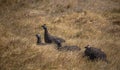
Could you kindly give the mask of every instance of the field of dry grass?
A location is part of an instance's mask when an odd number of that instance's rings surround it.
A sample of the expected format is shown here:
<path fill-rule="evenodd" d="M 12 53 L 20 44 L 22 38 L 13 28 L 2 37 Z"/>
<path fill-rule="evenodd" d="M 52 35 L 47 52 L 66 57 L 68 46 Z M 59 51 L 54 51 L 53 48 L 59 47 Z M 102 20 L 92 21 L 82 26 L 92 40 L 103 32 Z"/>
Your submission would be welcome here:
<path fill-rule="evenodd" d="M 120 70 L 120 11 L 119 0 L 106 0 L 108 1 L 100 0 L 93 1 L 91 0 L 50 0 L 11 0 L 13 1 L 7 0 L 0 0 L 0 70 Z M 78 45 L 82 50 L 79 52 L 70 52 L 60 51 L 56 50 L 55 44 L 45 45 L 44 46 L 36 45 L 36 39 L 35 35 L 39 32 L 42 36 L 42 42 L 44 42 L 43 37 L 44 30 L 40 26 L 46 23 L 49 30 L 49 32 L 53 35 L 55 35 L 63 38 L 66 39 L 66 43 L 63 44 L 66 45 Z M 84 46 L 88 45 L 88 44 L 95 47 L 100 48 L 107 54 L 107 59 L 111 62 L 108 64 L 102 61 L 94 62 L 90 61 L 85 58 L 82 57 L 84 52 Z"/>

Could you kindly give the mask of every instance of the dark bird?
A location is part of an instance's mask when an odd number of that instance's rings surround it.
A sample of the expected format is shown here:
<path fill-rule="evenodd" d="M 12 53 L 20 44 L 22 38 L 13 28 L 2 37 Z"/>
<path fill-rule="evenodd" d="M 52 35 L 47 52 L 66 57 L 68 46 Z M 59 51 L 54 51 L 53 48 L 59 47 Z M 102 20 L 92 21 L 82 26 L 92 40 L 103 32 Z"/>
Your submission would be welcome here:
<path fill-rule="evenodd" d="M 105 53 L 100 49 L 93 47 L 92 47 L 88 45 L 85 47 L 84 56 L 86 56 L 91 60 L 98 60 L 99 59 L 104 61 L 108 63 L 107 58 L 106 60 L 107 57 Z"/>
<path fill-rule="evenodd" d="M 41 39 L 41 35 L 40 34 L 36 34 L 37 41 L 37 45 L 44 45 L 46 44 L 42 43 Z"/>
<path fill-rule="evenodd" d="M 52 43 L 56 41 L 57 40 L 59 40 L 61 42 L 65 42 L 65 40 L 61 38 L 54 36 L 50 35 L 46 26 L 46 24 L 45 24 L 43 25 L 42 26 L 43 30 L 44 28 L 44 37 L 45 43 Z"/>
<path fill-rule="evenodd" d="M 57 49 L 61 51 L 63 50 L 64 51 L 80 51 L 81 49 L 77 46 L 62 46 L 61 42 L 58 40 L 55 41 L 55 42 L 57 45 Z"/>

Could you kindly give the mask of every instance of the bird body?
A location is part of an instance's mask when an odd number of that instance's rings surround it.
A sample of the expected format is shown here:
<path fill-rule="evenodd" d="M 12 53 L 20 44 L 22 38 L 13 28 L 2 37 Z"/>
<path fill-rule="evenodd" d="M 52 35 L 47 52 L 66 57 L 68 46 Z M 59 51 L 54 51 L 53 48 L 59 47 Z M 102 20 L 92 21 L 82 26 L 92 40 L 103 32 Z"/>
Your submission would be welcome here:
<path fill-rule="evenodd" d="M 80 51 L 81 49 L 77 46 L 62 46 L 61 42 L 58 40 L 56 41 L 57 47 L 57 49 L 61 51 Z"/>
<path fill-rule="evenodd" d="M 80 48 L 77 46 L 65 46 L 61 48 L 61 50 L 72 51 L 80 51 Z"/>
<path fill-rule="evenodd" d="M 86 48 L 84 54 L 85 52 L 85 56 L 89 56 L 87 57 L 91 60 L 97 60 L 98 59 L 108 62 L 106 58 L 107 58 L 106 54 L 100 49 L 92 47 L 91 48 L 88 44 L 85 48 Z"/>

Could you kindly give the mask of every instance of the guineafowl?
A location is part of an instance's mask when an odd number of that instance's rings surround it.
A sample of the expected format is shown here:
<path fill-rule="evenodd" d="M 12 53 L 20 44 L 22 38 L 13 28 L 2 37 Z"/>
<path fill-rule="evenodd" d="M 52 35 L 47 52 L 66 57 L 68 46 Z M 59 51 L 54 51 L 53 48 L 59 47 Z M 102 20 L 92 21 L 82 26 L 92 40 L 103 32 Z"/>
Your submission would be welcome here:
<path fill-rule="evenodd" d="M 37 45 L 44 45 L 46 44 L 42 43 L 40 34 L 36 34 L 37 41 Z"/>
<path fill-rule="evenodd" d="M 65 42 L 65 40 L 61 38 L 54 36 L 50 35 L 47 29 L 46 24 L 45 24 L 43 25 L 42 26 L 43 30 L 44 28 L 44 37 L 45 43 L 52 43 L 56 41 L 54 40 L 59 40 L 61 42 Z"/>
<path fill-rule="evenodd" d="M 58 40 L 55 41 L 55 42 L 57 45 L 57 49 L 61 51 L 63 50 L 64 51 L 80 51 L 81 49 L 77 46 L 63 46 L 62 48 L 62 45 L 60 41 Z"/>
<path fill-rule="evenodd" d="M 89 45 L 88 45 L 85 47 L 84 56 L 87 56 L 90 60 L 94 60 L 99 59 L 107 62 L 108 64 L 107 58 L 106 60 L 107 57 L 105 53 L 100 49 L 98 48 L 92 47 Z"/>

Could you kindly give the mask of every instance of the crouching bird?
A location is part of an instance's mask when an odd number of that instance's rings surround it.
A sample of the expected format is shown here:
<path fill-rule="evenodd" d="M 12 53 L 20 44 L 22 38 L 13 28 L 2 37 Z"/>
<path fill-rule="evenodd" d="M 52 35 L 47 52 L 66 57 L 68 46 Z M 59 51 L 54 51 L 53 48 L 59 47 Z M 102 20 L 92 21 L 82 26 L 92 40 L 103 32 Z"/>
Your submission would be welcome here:
<path fill-rule="evenodd" d="M 65 42 L 65 40 L 59 37 L 53 36 L 49 34 L 46 24 L 44 24 L 45 25 L 42 25 L 43 30 L 44 28 L 44 39 L 45 43 L 52 43 L 56 41 L 57 40 L 59 40 L 61 42 Z"/>
<path fill-rule="evenodd" d="M 93 47 L 89 46 L 91 45 L 86 45 L 88 46 L 85 46 L 84 56 L 86 56 L 91 60 L 98 60 L 99 59 L 104 61 L 108 63 L 107 57 L 105 53 L 100 49 Z"/>
<path fill-rule="evenodd" d="M 77 46 L 62 46 L 61 42 L 58 40 L 55 41 L 55 42 L 57 45 L 57 49 L 61 51 L 80 51 L 81 49 Z"/>

